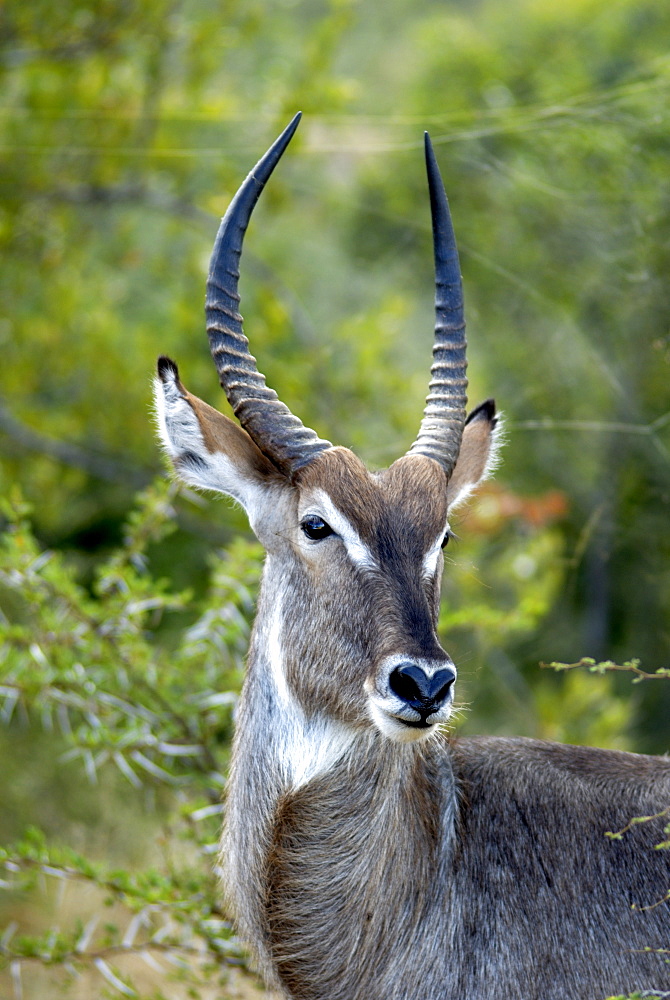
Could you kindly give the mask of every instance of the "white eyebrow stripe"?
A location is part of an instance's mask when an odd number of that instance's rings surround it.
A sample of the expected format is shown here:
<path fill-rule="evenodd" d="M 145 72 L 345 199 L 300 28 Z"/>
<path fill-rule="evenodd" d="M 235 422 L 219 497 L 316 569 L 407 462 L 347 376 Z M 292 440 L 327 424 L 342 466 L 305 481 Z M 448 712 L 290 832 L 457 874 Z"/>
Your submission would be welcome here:
<path fill-rule="evenodd" d="M 301 516 L 315 515 L 321 517 L 343 541 L 348 555 L 351 560 L 357 567 L 367 569 L 378 569 L 378 564 L 367 545 L 363 542 L 359 534 L 343 513 L 336 507 L 328 494 L 322 489 L 315 489 L 312 495 L 312 501 L 305 509 Z"/>
<path fill-rule="evenodd" d="M 424 557 L 422 567 L 424 579 L 429 579 L 435 574 L 440 553 L 445 536 L 449 529 L 448 522 L 443 532 L 440 533 L 435 542 L 428 551 Z"/>

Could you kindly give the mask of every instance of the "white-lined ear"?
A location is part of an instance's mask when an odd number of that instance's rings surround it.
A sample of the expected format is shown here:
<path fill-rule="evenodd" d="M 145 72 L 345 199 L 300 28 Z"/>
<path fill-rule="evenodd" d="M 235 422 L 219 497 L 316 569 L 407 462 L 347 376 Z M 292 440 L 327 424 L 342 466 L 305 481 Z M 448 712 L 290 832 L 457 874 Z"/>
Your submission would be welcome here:
<path fill-rule="evenodd" d="M 154 381 L 155 412 L 161 441 L 179 477 L 188 484 L 200 489 L 213 490 L 230 496 L 244 507 L 253 526 L 262 503 L 266 500 L 269 490 L 286 484 L 284 477 L 259 449 L 248 434 L 232 420 L 188 392 L 180 381 L 176 364 L 168 358 L 160 357 L 158 363 L 158 375 Z"/>
<path fill-rule="evenodd" d="M 448 485 L 448 508 L 450 512 L 466 500 L 481 482 L 491 475 L 499 463 L 499 453 L 502 442 L 502 423 L 496 412 L 494 400 L 488 399 L 469 414 L 465 425 L 458 459 Z"/>

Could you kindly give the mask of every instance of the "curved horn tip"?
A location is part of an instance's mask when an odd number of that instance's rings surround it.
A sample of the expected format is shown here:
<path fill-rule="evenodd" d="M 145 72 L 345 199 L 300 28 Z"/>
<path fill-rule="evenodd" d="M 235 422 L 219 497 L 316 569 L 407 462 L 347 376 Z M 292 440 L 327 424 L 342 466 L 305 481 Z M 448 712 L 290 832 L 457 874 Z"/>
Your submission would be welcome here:
<path fill-rule="evenodd" d="M 293 137 L 302 117 L 302 111 L 298 111 L 293 117 L 281 134 L 277 137 L 268 151 L 268 153 L 272 150 L 278 150 L 280 157 Z"/>
<path fill-rule="evenodd" d="M 436 201 L 446 201 L 446 195 L 443 181 L 441 173 L 430 137 L 427 131 L 424 134 L 425 161 L 429 188 L 431 199 L 431 205 Z"/>
<path fill-rule="evenodd" d="M 277 136 L 265 155 L 261 157 L 251 173 L 251 177 L 259 173 L 258 180 L 263 186 L 281 158 L 294 135 L 302 117 L 302 111 L 298 111 L 293 117 L 281 134 Z"/>
<path fill-rule="evenodd" d="M 302 117 L 302 111 L 297 111 L 289 123 L 288 128 L 295 127 L 296 129 Z"/>
<path fill-rule="evenodd" d="M 424 135 L 424 146 L 426 161 L 431 162 L 437 168 L 437 163 L 433 146 L 429 133 L 425 130 Z"/>

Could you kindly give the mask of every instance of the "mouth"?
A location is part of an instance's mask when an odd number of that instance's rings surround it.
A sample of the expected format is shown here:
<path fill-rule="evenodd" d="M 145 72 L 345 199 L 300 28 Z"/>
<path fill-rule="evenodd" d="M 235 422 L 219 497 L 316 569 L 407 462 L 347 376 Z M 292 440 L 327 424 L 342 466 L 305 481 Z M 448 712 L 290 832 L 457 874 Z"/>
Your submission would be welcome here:
<path fill-rule="evenodd" d="M 376 727 L 387 737 L 396 742 L 405 743 L 416 742 L 425 739 L 438 730 L 440 724 L 446 722 L 450 714 L 442 709 L 428 718 L 420 718 L 415 720 L 404 718 L 385 706 L 378 703 L 373 699 L 369 700 L 369 713 Z"/>

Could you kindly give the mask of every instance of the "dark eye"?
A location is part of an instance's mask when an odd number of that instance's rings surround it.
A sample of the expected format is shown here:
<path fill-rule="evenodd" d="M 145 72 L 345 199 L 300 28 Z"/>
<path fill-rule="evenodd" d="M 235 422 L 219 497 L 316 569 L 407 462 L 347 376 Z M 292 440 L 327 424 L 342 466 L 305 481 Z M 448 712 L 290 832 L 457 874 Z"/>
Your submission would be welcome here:
<path fill-rule="evenodd" d="M 441 546 L 442 549 L 446 548 L 447 545 L 451 536 L 450 532 L 448 531 L 447 531 L 442 541 Z"/>
<path fill-rule="evenodd" d="M 315 515 L 308 515 L 301 521 L 300 526 L 304 534 L 311 540 L 320 540 L 325 538 L 334 533 L 332 528 L 322 519 Z"/>

